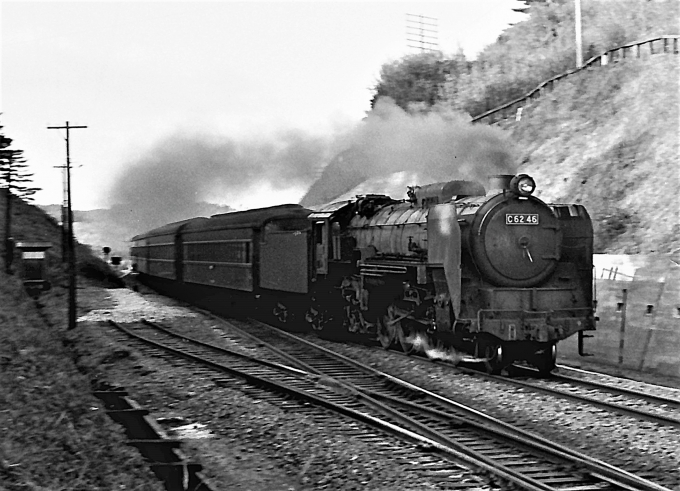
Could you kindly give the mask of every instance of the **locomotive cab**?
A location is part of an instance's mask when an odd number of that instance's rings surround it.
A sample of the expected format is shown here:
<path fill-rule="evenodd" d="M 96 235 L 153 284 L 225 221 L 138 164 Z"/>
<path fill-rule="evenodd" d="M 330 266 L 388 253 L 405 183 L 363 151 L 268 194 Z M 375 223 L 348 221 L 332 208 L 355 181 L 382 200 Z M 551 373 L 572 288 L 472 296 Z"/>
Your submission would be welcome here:
<path fill-rule="evenodd" d="M 331 246 L 329 238 L 330 234 L 330 220 L 328 218 L 321 220 L 315 220 L 313 227 L 313 238 L 315 246 L 313 250 L 314 256 L 314 263 L 315 273 L 318 275 L 324 275 L 328 274 L 328 265 L 329 253 Z"/>
<path fill-rule="evenodd" d="M 351 257 L 353 244 L 343 240 L 342 225 L 345 216 L 351 213 L 353 202 L 348 200 L 320 206 L 310 214 L 308 218 L 312 225 L 312 255 L 313 273 L 317 280 L 331 273 L 330 263 L 339 261 L 345 258 Z"/>

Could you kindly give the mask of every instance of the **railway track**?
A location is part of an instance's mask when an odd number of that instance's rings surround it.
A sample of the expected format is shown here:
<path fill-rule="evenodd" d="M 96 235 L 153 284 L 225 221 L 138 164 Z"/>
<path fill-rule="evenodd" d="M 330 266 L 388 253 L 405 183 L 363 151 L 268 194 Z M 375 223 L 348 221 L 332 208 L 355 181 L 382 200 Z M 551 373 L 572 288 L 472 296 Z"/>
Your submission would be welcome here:
<path fill-rule="evenodd" d="M 561 374 L 552 374 L 548 377 L 540 377 L 535 369 L 520 367 L 513 367 L 513 373 L 510 377 L 490 374 L 427 358 L 421 358 L 426 362 L 441 364 L 451 367 L 460 372 L 484 379 L 495 381 L 529 391 L 542 393 L 574 402 L 586 404 L 611 412 L 620 414 L 660 425 L 680 429 L 680 392 L 669 389 L 665 393 L 679 392 L 677 398 L 645 392 L 637 389 Z M 398 352 L 399 356 L 409 356 Z"/>
<path fill-rule="evenodd" d="M 504 382 L 563 398 L 592 405 L 608 411 L 614 412 L 662 426 L 670 426 L 680 429 L 680 400 L 633 390 L 593 381 L 576 378 L 560 374 L 554 374 L 546 379 L 539 379 L 533 378 L 521 379 L 505 378 Z"/>
<path fill-rule="evenodd" d="M 342 390 L 330 380 L 289 366 L 233 350 L 223 348 L 172 332 L 159 325 L 147 322 L 133 329 L 108 321 L 116 330 L 154 350 L 153 354 L 168 357 L 171 363 L 178 356 L 189 361 L 193 370 L 198 370 L 201 376 L 211 375 L 217 385 L 233 388 L 286 409 L 322 420 L 323 424 L 338 433 L 358 438 L 389 454 L 392 460 L 408 465 L 409 469 L 425 481 L 439 483 L 447 490 L 453 484 L 456 489 L 489 490 L 498 489 L 485 482 L 489 479 L 459 463 L 467 458 L 463 455 L 451 455 L 449 449 L 409 431 L 358 410 L 363 407 L 350 390 Z M 266 356 L 268 351 L 259 346 L 259 355 Z M 245 350 L 251 352 L 258 351 L 258 347 L 250 347 Z M 473 460 L 469 459 L 471 467 L 480 467 Z"/>
<path fill-rule="evenodd" d="M 271 362 L 232 352 L 227 353 L 213 346 L 199 348 L 211 352 L 204 357 L 213 368 L 217 366 L 252 383 L 277 391 L 292 391 L 299 397 L 307 397 L 314 403 L 397 435 L 421 446 L 425 445 L 428 452 L 446 460 L 453 459 L 495 475 L 523 489 L 542 490 L 565 489 L 592 490 L 666 490 L 663 486 L 511 426 L 468 407 L 424 390 L 296 337 L 279 331 L 256 321 L 248 322 L 248 333 L 229 328 L 224 336 L 248 338 L 253 346 L 269 350 L 286 363 Z M 183 336 L 173 341 L 165 340 L 164 346 L 178 343 L 183 346 L 172 348 L 174 353 L 196 361 L 204 356 L 193 353 L 201 343 Z M 148 323 L 155 333 L 150 337 L 170 336 L 170 331 Z M 228 361 L 216 363 L 214 356 L 229 357 Z M 442 460 L 433 465 L 446 465 Z"/>

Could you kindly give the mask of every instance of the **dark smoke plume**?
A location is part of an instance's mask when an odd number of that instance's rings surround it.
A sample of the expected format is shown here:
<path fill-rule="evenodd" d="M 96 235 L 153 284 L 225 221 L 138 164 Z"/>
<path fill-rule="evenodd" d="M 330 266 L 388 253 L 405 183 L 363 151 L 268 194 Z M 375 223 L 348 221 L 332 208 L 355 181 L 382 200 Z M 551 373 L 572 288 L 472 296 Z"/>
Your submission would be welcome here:
<path fill-rule="evenodd" d="M 478 180 L 485 183 L 488 175 L 515 172 L 515 152 L 501 130 L 483 125 L 472 125 L 467 117 L 456 113 L 409 114 L 384 97 L 356 128 L 328 137 L 317 137 L 298 131 L 291 131 L 268 137 L 246 140 L 204 136 L 173 136 L 162 141 L 127 168 L 126 175 L 112 185 L 113 221 L 128 226 L 133 235 L 173 221 L 225 212 L 231 210 L 211 203 L 236 207 L 245 199 L 251 208 L 281 204 L 272 200 L 272 191 L 296 190 L 288 201 L 296 201 L 308 190 L 300 204 L 309 206 L 328 202 L 362 184 L 361 193 L 384 193 L 401 198 L 406 186 L 458 179 Z M 253 203 L 252 196 L 262 196 L 262 201 Z M 395 173 L 401 173 L 399 179 L 394 178 Z"/>
<path fill-rule="evenodd" d="M 197 216 L 203 216 L 226 211 L 206 202 L 235 206 L 242 200 L 250 198 L 254 190 L 263 186 L 276 191 L 300 188 L 299 196 L 310 186 L 323 164 L 328 159 L 329 143 L 325 138 L 311 136 L 301 132 L 291 131 L 273 137 L 247 141 L 201 136 L 173 136 L 159 143 L 146 154 L 127 168 L 126 175 L 113 184 L 111 196 L 118 218 L 128 221 L 140 232 L 167 223 Z M 270 201 L 252 207 L 276 205 Z"/>
<path fill-rule="evenodd" d="M 376 178 L 377 183 L 393 173 L 404 172 L 416 176 L 421 181 L 408 183 L 420 185 L 457 179 L 477 180 L 485 184 L 489 175 L 514 173 L 517 167 L 516 158 L 516 149 L 510 144 L 502 130 L 484 125 L 472 125 L 468 116 L 452 112 L 433 112 L 425 114 L 408 114 L 388 98 L 382 98 L 359 126 L 346 137 L 345 150 L 332 160 L 302 200 L 302 204 L 308 206 L 332 201 L 365 181 Z M 370 192 L 380 193 L 386 191 L 372 188 Z M 364 184 L 361 192 L 369 192 Z"/>

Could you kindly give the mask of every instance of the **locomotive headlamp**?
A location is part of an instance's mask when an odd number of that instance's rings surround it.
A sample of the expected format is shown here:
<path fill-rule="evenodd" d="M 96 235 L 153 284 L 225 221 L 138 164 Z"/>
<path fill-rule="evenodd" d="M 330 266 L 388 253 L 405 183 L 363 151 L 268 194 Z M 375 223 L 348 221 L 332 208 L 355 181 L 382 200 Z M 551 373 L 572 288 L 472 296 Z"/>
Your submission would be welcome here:
<path fill-rule="evenodd" d="M 535 182 L 531 177 L 525 174 L 521 174 L 516 176 L 511 180 L 510 185 L 510 190 L 515 193 L 521 196 L 528 196 L 532 194 L 536 187 Z"/>

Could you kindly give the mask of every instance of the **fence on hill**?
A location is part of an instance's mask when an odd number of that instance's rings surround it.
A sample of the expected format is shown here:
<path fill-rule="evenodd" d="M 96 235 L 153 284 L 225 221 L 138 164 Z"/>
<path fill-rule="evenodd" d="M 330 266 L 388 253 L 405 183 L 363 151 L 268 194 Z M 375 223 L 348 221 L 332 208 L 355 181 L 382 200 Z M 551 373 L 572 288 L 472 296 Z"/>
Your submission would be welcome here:
<path fill-rule="evenodd" d="M 524 96 L 485 112 L 473 118 L 471 122 L 479 122 L 491 124 L 510 118 L 518 118 L 521 114 L 521 110 L 530 102 L 540 97 L 554 88 L 555 84 L 580 71 L 598 66 L 603 66 L 630 58 L 640 58 L 656 54 L 666 53 L 679 54 L 679 47 L 680 35 L 665 35 L 641 41 L 627 44 L 609 50 L 586 61 L 582 66 L 563 73 L 543 82 L 533 90 Z"/>

